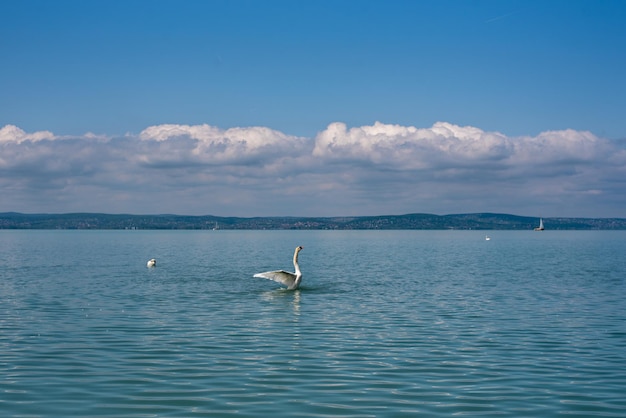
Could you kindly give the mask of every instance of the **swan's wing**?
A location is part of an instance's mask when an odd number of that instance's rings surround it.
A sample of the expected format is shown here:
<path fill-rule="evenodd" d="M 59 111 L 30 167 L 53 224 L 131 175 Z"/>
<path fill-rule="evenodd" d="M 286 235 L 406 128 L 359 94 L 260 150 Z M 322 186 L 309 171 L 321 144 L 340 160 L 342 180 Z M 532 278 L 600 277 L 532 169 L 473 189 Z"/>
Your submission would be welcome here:
<path fill-rule="evenodd" d="M 278 271 L 271 271 L 260 273 L 254 274 L 253 278 L 254 277 L 269 279 L 280 283 L 288 287 L 292 287 L 294 284 L 297 276 L 293 273 L 282 270 Z"/>

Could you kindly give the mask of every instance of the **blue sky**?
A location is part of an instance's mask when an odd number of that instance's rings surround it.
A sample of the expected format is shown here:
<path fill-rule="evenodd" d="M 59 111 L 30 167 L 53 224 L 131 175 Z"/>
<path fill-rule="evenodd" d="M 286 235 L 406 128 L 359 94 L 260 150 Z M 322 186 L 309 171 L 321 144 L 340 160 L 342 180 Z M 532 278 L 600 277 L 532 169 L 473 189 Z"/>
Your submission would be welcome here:
<path fill-rule="evenodd" d="M 626 216 L 625 152 L 626 126 L 626 2 L 610 1 L 46 1 L 0 2 L 0 193 L 0 211 L 47 212 L 83 211 L 236 215 L 360 215 L 415 212 L 450 213 L 485 211 L 548 216 Z M 150 179 L 159 181 L 146 191 Z M 529 158 L 531 149 L 542 157 Z"/>

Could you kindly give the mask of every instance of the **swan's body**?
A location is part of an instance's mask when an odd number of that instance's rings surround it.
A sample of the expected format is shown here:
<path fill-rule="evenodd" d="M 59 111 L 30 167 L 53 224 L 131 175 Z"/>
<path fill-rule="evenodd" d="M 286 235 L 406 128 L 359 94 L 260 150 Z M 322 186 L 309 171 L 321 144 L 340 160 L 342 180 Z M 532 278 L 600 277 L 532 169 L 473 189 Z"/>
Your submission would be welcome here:
<path fill-rule="evenodd" d="M 302 278 L 302 274 L 299 267 L 298 262 L 298 254 L 304 248 L 301 246 L 297 246 L 295 250 L 293 258 L 293 262 L 295 270 L 295 273 L 288 272 L 283 270 L 271 271 L 256 274 L 252 277 L 264 278 L 272 280 L 280 283 L 286 286 L 290 290 L 294 290 L 298 288 L 301 282 Z"/>
<path fill-rule="evenodd" d="M 152 258 L 154 259 L 150 259 L 147 263 L 147 267 L 155 267 L 156 265 L 156 259 Z"/>

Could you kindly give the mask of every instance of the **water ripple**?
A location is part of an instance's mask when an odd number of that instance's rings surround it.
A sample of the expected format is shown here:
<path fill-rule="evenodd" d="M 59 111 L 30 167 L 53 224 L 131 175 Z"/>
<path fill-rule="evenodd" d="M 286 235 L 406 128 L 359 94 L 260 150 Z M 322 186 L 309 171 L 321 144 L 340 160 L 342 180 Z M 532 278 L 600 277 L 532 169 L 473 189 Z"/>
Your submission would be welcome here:
<path fill-rule="evenodd" d="M 177 232 L 99 232 L 5 231 L 0 237 L 0 258 L 11 262 L 0 266 L 0 407 L 6 416 L 176 417 L 221 416 L 393 417 L 398 416 L 552 416 L 617 417 L 626 409 L 626 324 L 623 306 L 625 267 L 621 257 L 626 246 L 625 234 L 493 234 L 487 248 L 482 233 L 403 231 L 391 232 Z M 305 244 L 301 262 L 306 273 L 302 288 L 294 292 L 280 290 L 271 282 L 251 278 L 260 266 L 289 266 L 292 245 Z M 157 269 L 145 269 L 145 260 L 155 255 L 160 259 Z M 243 247 L 250 249 L 250 258 L 231 258 Z M 20 254 L 33 254 L 28 261 Z"/>

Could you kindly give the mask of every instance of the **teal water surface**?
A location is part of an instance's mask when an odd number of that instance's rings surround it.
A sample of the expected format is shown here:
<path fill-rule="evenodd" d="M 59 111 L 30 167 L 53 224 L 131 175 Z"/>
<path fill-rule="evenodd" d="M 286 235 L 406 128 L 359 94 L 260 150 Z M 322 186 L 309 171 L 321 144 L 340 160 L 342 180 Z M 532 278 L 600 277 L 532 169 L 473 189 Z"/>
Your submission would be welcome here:
<path fill-rule="evenodd" d="M 10 417 L 187 417 L 191 416 L 356 417 L 443 416 L 624 417 L 626 412 L 626 231 L 491 232 L 489 242 L 481 231 L 15 231 L 1 230 L 0 235 L 0 415 Z M 304 245 L 299 261 L 304 274 L 301 290 L 282 291 L 276 282 L 251 277 L 254 273 L 274 269 L 292 270 L 291 258 L 296 245 Z M 157 268 L 145 267 L 149 258 L 157 258 Z"/>

